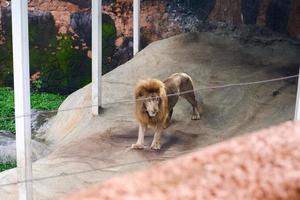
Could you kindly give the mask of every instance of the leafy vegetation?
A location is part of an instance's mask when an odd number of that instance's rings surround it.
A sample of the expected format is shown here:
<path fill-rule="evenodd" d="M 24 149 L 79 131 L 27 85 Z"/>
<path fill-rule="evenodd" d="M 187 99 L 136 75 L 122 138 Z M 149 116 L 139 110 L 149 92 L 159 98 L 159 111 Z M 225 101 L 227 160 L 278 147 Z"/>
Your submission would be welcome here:
<path fill-rule="evenodd" d="M 14 102 L 13 91 L 8 89 L 9 88 L 0 88 L 0 130 L 5 130 L 11 132 L 15 132 L 15 125 L 13 117 L 14 113 Z"/>
<path fill-rule="evenodd" d="M 102 28 L 102 38 L 103 58 L 103 64 L 102 68 L 103 74 L 104 74 L 112 70 L 113 69 L 110 62 L 111 62 L 111 57 L 115 49 L 114 42 L 115 44 L 116 34 L 116 30 L 114 22 L 108 15 L 103 14 L 102 16 L 103 21 Z"/>
<path fill-rule="evenodd" d="M 14 110 L 14 95 L 13 91 L 9 88 L 0 88 L 0 130 L 3 130 L 8 131 L 14 133 L 15 131 Z M 48 93 L 32 93 L 31 96 L 31 104 L 32 108 L 39 110 L 53 110 L 58 109 L 58 108 L 65 98 L 65 97 L 60 95 Z"/>
<path fill-rule="evenodd" d="M 16 167 L 16 162 L 9 162 L 5 163 L 0 163 L 0 172 L 5 171 L 5 170 L 10 169 Z"/>
<path fill-rule="evenodd" d="M 39 73 L 39 78 L 32 81 L 34 91 L 36 91 L 65 94 L 68 94 L 82 87 L 91 81 L 91 60 L 87 55 L 88 48 L 83 48 L 80 38 L 75 37 L 70 34 L 58 34 L 54 21 L 52 16 L 47 16 L 42 19 L 34 19 L 29 20 L 29 36 L 30 58 L 30 74 L 33 75 Z M 11 20 L 7 18 L 4 22 L 4 32 L 2 33 L 6 39 L 5 43 L 0 46 L 0 87 L 12 87 L 13 85 L 12 39 L 11 26 Z M 104 15 L 102 31 L 103 59 L 103 73 L 106 73 L 112 70 L 111 57 L 115 49 L 116 29 L 113 20 L 108 16 Z"/>
<path fill-rule="evenodd" d="M 64 94 L 68 94 L 87 84 L 91 81 L 91 61 L 87 54 L 87 50 L 83 50 L 79 41 L 73 39 L 70 34 L 57 34 L 57 29 L 55 26 L 53 18 L 48 18 L 47 22 L 39 21 L 30 21 L 29 28 L 30 61 L 30 75 L 40 73 L 39 82 L 36 82 L 38 91 Z M 8 23 L 4 23 L 5 29 L 8 32 L 3 33 L 6 39 L 5 43 L 0 46 L 0 87 L 6 86 L 13 87 L 12 47 L 12 37 L 10 19 Z"/>

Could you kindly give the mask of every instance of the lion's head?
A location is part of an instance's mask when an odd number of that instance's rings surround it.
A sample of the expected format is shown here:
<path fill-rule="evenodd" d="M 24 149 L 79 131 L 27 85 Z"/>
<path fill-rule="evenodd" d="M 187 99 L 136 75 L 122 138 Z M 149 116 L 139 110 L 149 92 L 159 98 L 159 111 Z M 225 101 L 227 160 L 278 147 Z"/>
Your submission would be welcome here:
<path fill-rule="evenodd" d="M 138 82 L 135 89 L 135 101 L 136 99 L 135 111 L 136 117 L 139 121 L 141 123 L 145 125 L 155 126 L 164 124 L 168 116 L 168 101 L 165 88 L 164 83 L 159 80 L 155 79 L 150 79 L 148 80 L 143 80 Z"/>

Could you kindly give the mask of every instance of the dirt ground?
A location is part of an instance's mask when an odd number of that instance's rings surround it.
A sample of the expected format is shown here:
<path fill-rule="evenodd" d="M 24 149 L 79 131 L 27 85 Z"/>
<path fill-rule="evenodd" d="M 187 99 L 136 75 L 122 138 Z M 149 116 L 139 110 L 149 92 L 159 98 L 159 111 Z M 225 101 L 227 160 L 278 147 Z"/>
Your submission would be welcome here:
<path fill-rule="evenodd" d="M 48 156 L 35 162 L 33 166 L 34 182 L 34 199 L 55 199 L 71 192 L 87 186 L 127 172 L 131 172 L 198 149 L 227 139 L 232 137 L 293 119 L 296 96 L 296 80 L 294 79 L 263 84 L 230 87 L 221 89 L 200 89 L 211 86 L 256 81 L 297 74 L 300 63 L 300 45 L 287 41 L 273 41 L 266 44 L 247 44 L 223 35 L 208 33 L 191 33 L 177 36 L 151 44 L 130 61 L 107 74 L 103 78 L 103 107 L 102 114 L 96 117 L 91 115 L 91 86 L 88 85 L 69 96 L 62 105 L 59 112 L 53 120 L 49 130 L 43 138 L 49 146 L 52 151 Z M 172 125 L 164 132 L 161 152 L 152 151 L 148 148 L 142 151 L 130 150 L 131 143 L 135 143 L 137 136 L 137 124 L 133 116 L 133 102 L 127 102 L 133 100 L 133 88 L 138 79 L 155 78 L 163 79 L 176 72 L 184 72 L 190 75 L 194 81 L 195 88 L 199 89 L 196 94 L 197 98 L 202 104 L 204 111 L 201 121 L 190 121 L 191 107 L 185 100 L 181 99 L 174 110 Z M 11 169 L 0 174 L 0 193 L 1 199 L 17 199 L 17 186 L 13 184 L 2 185 L 16 181 L 16 169 Z M 152 130 L 146 136 L 146 145 L 150 145 L 152 138 Z M 78 107 L 83 109 L 69 110 Z"/>

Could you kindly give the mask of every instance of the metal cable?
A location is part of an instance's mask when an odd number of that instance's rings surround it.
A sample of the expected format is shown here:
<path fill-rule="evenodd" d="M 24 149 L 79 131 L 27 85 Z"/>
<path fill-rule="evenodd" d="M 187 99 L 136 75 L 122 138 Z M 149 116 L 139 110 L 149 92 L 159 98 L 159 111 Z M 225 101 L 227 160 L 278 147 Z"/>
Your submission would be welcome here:
<path fill-rule="evenodd" d="M 187 91 L 169 94 L 168 93 L 167 97 L 180 95 L 187 94 L 193 92 L 197 92 L 202 90 L 217 89 L 229 88 L 230 87 L 245 86 L 259 84 L 263 84 L 278 81 L 296 78 L 300 75 L 290 75 L 292 76 L 288 76 L 276 78 L 250 82 L 236 83 L 227 84 L 223 85 L 218 85 L 202 87 L 191 90 L 187 90 Z M 86 106 L 71 108 L 56 110 L 40 111 L 39 113 L 43 114 L 52 113 L 63 112 L 77 110 L 88 109 L 93 107 L 97 107 L 99 105 L 88 105 L 90 106 Z M 103 103 L 102 106 L 106 106 L 116 104 L 123 104 L 127 103 L 128 104 L 132 104 L 136 102 L 137 101 L 141 101 L 149 99 L 151 99 L 154 97 L 147 97 L 149 98 L 132 99 L 128 99 L 120 100 L 112 102 Z M 35 113 L 32 113 L 28 114 L 15 116 L 5 117 L 0 118 L 0 120 L 14 119 L 18 118 L 29 117 L 33 115 L 35 115 Z"/>

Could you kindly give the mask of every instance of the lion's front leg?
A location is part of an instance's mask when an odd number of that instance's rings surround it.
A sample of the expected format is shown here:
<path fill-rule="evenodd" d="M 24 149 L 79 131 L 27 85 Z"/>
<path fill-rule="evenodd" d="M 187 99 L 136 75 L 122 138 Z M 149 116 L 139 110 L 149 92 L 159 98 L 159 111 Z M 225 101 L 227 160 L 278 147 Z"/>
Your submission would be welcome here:
<path fill-rule="evenodd" d="M 160 140 L 163 129 L 162 127 L 157 127 L 154 135 L 153 141 L 151 145 L 151 149 L 158 150 L 162 147 L 161 146 Z"/>
<path fill-rule="evenodd" d="M 146 126 L 140 124 L 139 126 L 138 139 L 136 143 L 137 144 L 132 144 L 131 148 L 136 149 L 144 149 L 144 136 L 147 128 L 146 127 Z"/>

